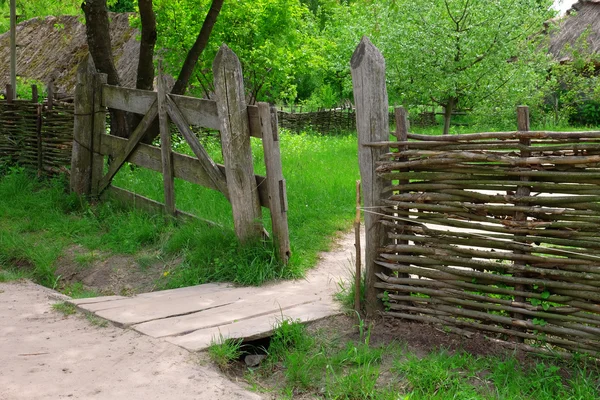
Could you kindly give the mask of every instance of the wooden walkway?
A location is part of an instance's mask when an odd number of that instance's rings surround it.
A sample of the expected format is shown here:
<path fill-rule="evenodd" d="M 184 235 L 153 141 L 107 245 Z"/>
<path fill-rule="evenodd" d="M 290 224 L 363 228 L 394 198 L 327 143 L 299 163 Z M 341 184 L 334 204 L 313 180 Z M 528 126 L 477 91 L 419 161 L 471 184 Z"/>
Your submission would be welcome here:
<path fill-rule="evenodd" d="M 258 287 L 236 287 L 226 284 L 207 284 L 191 287 L 142 294 L 132 297 L 112 296 L 68 301 L 85 311 L 90 312 L 119 326 L 130 328 L 155 338 L 160 338 L 194 352 L 207 348 L 213 340 L 224 338 L 242 338 L 252 340 L 269 336 L 277 322 L 287 318 L 304 322 L 313 321 L 340 313 L 340 305 L 332 298 L 339 289 L 339 281 L 350 279 L 351 261 L 354 257 L 354 234 L 346 234 L 339 243 L 339 247 L 324 255 L 318 266 L 309 272 L 304 280 L 290 281 Z"/>

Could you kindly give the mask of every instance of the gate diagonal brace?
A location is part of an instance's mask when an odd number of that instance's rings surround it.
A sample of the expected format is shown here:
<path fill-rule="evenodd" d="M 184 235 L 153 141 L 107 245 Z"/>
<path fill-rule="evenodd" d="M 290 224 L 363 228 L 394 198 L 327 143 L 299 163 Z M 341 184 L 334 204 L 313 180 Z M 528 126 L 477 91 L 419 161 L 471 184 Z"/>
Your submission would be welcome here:
<path fill-rule="evenodd" d="M 226 183 L 226 177 L 209 155 L 191 130 L 184 116 L 169 95 L 166 95 L 167 111 L 170 118 L 182 134 L 209 177 L 217 189 L 229 200 L 229 192 Z"/>

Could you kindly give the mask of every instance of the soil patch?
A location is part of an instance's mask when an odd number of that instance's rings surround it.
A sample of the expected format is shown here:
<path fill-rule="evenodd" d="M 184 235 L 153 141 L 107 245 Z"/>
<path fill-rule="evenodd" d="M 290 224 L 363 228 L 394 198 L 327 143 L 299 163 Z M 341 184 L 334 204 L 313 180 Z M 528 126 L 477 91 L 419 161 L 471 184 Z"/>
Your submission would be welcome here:
<path fill-rule="evenodd" d="M 65 290 L 71 285 L 80 283 L 84 290 L 95 292 L 99 295 L 118 295 L 127 296 L 154 291 L 158 281 L 163 275 L 177 260 L 166 261 L 151 253 L 141 253 L 134 255 L 111 254 L 95 250 L 90 251 L 80 246 L 71 246 L 65 250 L 63 254 L 57 261 L 56 275 L 60 277 L 60 290 Z"/>

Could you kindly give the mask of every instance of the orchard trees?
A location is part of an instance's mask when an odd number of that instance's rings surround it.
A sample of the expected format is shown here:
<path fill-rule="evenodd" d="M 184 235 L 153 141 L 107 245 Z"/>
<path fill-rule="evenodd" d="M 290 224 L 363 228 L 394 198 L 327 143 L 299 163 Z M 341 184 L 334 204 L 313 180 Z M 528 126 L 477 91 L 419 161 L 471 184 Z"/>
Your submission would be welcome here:
<path fill-rule="evenodd" d="M 524 85 L 523 77 L 533 78 L 532 70 L 545 71 L 544 54 L 536 40 L 540 35 L 544 22 L 552 16 L 551 1 L 539 0 L 490 0 L 485 2 L 473 0 L 409 0 L 390 8 L 389 21 L 397 21 L 393 36 L 386 37 L 390 42 L 386 49 L 386 59 L 391 68 L 392 87 L 404 95 L 408 101 L 418 104 L 434 103 L 444 108 L 444 134 L 448 134 L 452 113 L 457 107 L 472 108 L 483 102 L 495 99 L 497 94 L 504 93 L 515 84 Z"/>

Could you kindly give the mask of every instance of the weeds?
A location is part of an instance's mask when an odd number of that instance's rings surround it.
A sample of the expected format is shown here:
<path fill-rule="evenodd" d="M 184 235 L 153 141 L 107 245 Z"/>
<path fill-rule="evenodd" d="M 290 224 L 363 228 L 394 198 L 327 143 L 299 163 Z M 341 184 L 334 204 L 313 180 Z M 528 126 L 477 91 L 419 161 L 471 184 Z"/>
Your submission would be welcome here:
<path fill-rule="evenodd" d="M 354 340 L 356 333 L 340 332 L 335 324 L 326 331 L 312 331 L 297 321 L 283 319 L 276 326 L 267 351 L 268 357 L 257 369 L 248 370 L 245 375 L 258 391 L 274 391 L 276 398 L 292 398 L 296 397 L 357 400 L 362 399 L 385 400 L 408 399 L 503 399 L 514 400 L 585 399 L 600 398 L 600 370 L 597 364 L 583 360 L 567 363 L 554 359 L 544 359 L 533 356 L 524 362 L 512 356 L 477 356 L 462 352 L 451 353 L 442 349 L 433 351 L 425 355 L 417 355 L 394 342 L 372 345 L 372 326 L 360 319 L 356 326 L 358 338 Z"/>
<path fill-rule="evenodd" d="M 54 303 L 52 306 L 53 310 L 54 310 L 61 313 L 66 316 L 72 315 L 76 313 L 76 307 L 72 304 L 64 302 L 57 302 L 59 303 Z"/>
<path fill-rule="evenodd" d="M 217 366 L 223 370 L 228 370 L 233 362 L 243 355 L 243 351 L 241 349 L 242 343 L 242 339 L 227 339 L 220 335 L 218 339 L 214 338 L 213 339 L 209 348 L 208 349 L 208 353 L 211 359 Z"/>
<path fill-rule="evenodd" d="M 98 317 L 92 313 L 86 311 L 85 316 L 87 320 L 90 324 L 99 328 L 105 328 L 109 325 L 108 321 L 102 318 Z"/>

